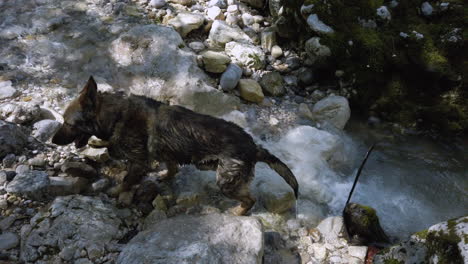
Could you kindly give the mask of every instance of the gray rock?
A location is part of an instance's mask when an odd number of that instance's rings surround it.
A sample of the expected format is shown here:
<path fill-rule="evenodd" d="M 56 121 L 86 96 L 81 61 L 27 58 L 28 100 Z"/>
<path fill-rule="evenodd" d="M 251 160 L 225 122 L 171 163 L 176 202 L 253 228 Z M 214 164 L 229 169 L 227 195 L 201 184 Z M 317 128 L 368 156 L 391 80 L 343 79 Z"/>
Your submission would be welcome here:
<path fill-rule="evenodd" d="M 97 176 L 97 171 L 91 166 L 85 163 L 81 162 L 65 162 L 61 167 L 62 172 L 66 173 L 70 176 L 75 177 L 92 178 L 96 176 Z"/>
<path fill-rule="evenodd" d="M 53 196 L 62 196 L 81 193 L 82 191 L 86 189 L 88 183 L 87 179 L 79 177 L 49 177 L 50 183 L 48 189 L 48 193 Z"/>
<path fill-rule="evenodd" d="M 242 76 L 242 69 L 238 66 L 235 64 L 230 64 L 227 68 L 225 72 L 221 75 L 220 81 L 220 85 L 223 90 L 225 91 L 229 91 L 234 89 L 237 85 L 239 81 Z"/>
<path fill-rule="evenodd" d="M 5 171 L 0 171 L 0 189 L 7 181 L 7 175 Z"/>
<path fill-rule="evenodd" d="M 378 8 L 377 7 L 376 13 L 381 19 L 386 20 L 391 20 L 391 14 L 387 7 L 386 6 L 382 6 Z"/>
<path fill-rule="evenodd" d="M 253 44 L 258 45 L 260 42 L 260 38 L 258 32 L 251 27 L 247 26 L 242 29 L 249 37 L 252 41 Z"/>
<path fill-rule="evenodd" d="M 17 195 L 26 197 L 30 199 L 36 200 L 40 200 L 45 198 L 47 193 L 47 189 L 50 183 L 47 172 L 41 171 L 31 170 L 33 171 L 22 172 L 24 173 L 18 173 L 12 181 L 7 185 L 6 190 L 9 193 Z"/>
<path fill-rule="evenodd" d="M 21 260 L 25 262 L 35 262 L 39 256 L 38 248 L 45 247 L 52 245 L 61 253 L 51 257 L 57 259 L 61 257 L 76 259 L 81 258 L 81 253 L 72 255 L 73 248 L 77 251 L 86 253 L 93 252 L 91 256 L 98 256 L 105 250 L 105 246 L 110 247 L 125 235 L 120 228 L 125 225 L 118 213 L 118 209 L 108 202 L 97 197 L 91 197 L 76 195 L 57 197 L 49 207 L 48 211 L 36 214 L 31 220 L 31 226 L 22 232 L 21 237 L 22 242 L 20 256 Z"/>
<path fill-rule="evenodd" d="M 4 218 L 0 221 L 0 229 L 1 231 L 5 231 L 16 221 L 17 217 L 18 216 L 12 215 L 10 215 Z M 0 198 L 0 199 L 4 199 L 2 198 Z"/>
<path fill-rule="evenodd" d="M 315 121 L 320 122 L 327 122 L 333 125 L 339 129 L 343 129 L 349 119 L 351 114 L 349 105 L 348 101 L 345 97 L 339 96 L 330 96 L 321 100 L 315 104 L 312 110 L 312 113 Z"/>
<path fill-rule="evenodd" d="M 208 7 L 213 7 L 215 6 L 221 8 L 227 8 L 227 4 L 225 0 L 210 0 L 208 4 Z"/>
<path fill-rule="evenodd" d="M 277 72 L 268 72 L 263 75 L 260 80 L 260 84 L 265 92 L 273 96 L 283 96 L 286 91 L 284 87 L 284 81 L 282 75 Z"/>
<path fill-rule="evenodd" d="M 304 86 L 307 86 L 313 84 L 314 80 L 315 82 L 313 71 L 312 73 L 312 69 L 307 68 L 303 68 L 298 75 L 299 83 Z"/>
<path fill-rule="evenodd" d="M 2 163 L 4 168 L 12 168 L 16 160 L 16 155 L 9 153 L 11 154 L 8 154 L 3 158 Z"/>
<path fill-rule="evenodd" d="M 86 156 L 85 157 L 97 162 L 102 163 L 110 159 L 109 153 L 107 148 L 96 148 L 88 147 L 79 153 L 84 156 Z"/>
<path fill-rule="evenodd" d="M 215 20 L 210 30 L 209 37 L 210 42 L 214 46 L 220 47 L 224 47 L 228 42 L 235 41 L 240 42 L 238 41 L 249 43 L 253 43 L 249 36 L 242 31 L 243 30 L 236 26 L 230 26 L 224 21 L 219 20 Z"/>
<path fill-rule="evenodd" d="M 19 239 L 18 235 L 15 234 L 10 232 L 5 232 L 7 233 L 0 234 L 0 251 L 2 250 L 6 250 L 14 248 L 19 245 Z"/>
<path fill-rule="evenodd" d="M 203 15 L 199 14 L 191 13 L 179 13 L 175 18 L 171 19 L 168 21 L 168 25 L 172 26 L 179 32 L 182 37 L 184 37 L 189 33 L 194 30 L 199 28 L 203 23 L 204 19 Z"/>
<path fill-rule="evenodd" d="M 238 217 L 216 214 L 211 214 L 204 216 L 180 216 L 163 220 L 137 235 L 124 247 L 117 260 L 118 264 L 145 263 L 224 263 L 262 263 L 263 249 L 263 238 L 262 225 L 257 219 L 248 217 Z M 164 243 L 157 243 L 157 241 L 164 241 Z"/>
<path fill-rule="evenodd" d="M 421 9 L 422 13 L 426 16 L 428 16 L 432 15 L 433 11 L 433 9 L 432 5 L 428 2 L 423 2 L 421 5 Z"/>
<path fill-rule="evenodd" d="M 261 48 L 253 45 L 249 44 L 234 42 L 230 42 L 226 44 L 225 50 L 228 55 L 236 62 L 242 65 L 256 69 L 260 69 L 264 67 L 265 59 L 265 55 Z"/>
<path fill-rule="evenodd" d="M 318 33 L 325 34 L 330 34 L 334 33 L 334 30 L 329 26 L 325 24 L 320 20 L 316 14 L 310 14 L 307 19 L 307 23 L 312 30 Z"/>
<path fill-rule="evenodd" d="M 261 32 L 261 43 L 262 49 L 268 52 L 271 51 L 273 46 L 277 44 L 276 37 L 276 33 L 273 28 L 268 28 Z"/>
<path fill-rule="evenodd" d="M 19 94 L 17 90 L 13 87 L 12 86 L 12 82 L 10 81 L 0 81 L 0 100 L 3 99 L 13 98 L 17 96 Z"/>
<path fill-rule="evenodd" d="M 23 133 L 22 129 L 14 124 L 0 120 L 0 158 L 4 158 L 8 154 L 14 153 L 18 154 L 23 150 L 27 143 L 28 139 L 27 134 Z"/>
<path fill-rule="evenodd" d="M 287 58 L 286 58 L 285 62 L 288 66 L 289 69 L 294 70 L 299 69 L 301 65 L 301 61 L 300 58 L 296 57 L 289 57 Z"/>
<path fill-rule="evenodd" d="M 194 41 L 194 42 L 189 43 L 189 47 L 196 52 L 198 52 L 202 51 L 206 48 L 204 44 L 203 43 L 198 41 Z"/>
<path fill-rule="evenodd" d="M 28 165 L 36 167 L 45 167 L 46 163 L 45 155 L 41 154 L 40 154 L 35 157 L 28 160 Z"/>
<path fill-rule="evenodd" d="M 313 115 L 308 105 L 304 103 L 301 103 L 298 108 L 298 115 L 301 117 L 308 119 L 313 120 Z"/>
<path fill-rule="evenodd" d="M 149 6 L 152 7 L 157 8 L 161 8 L 165 6 L 166 5 L 166 1 L 164 0 L 152 0 L 149 2 Z"/>
<path fill-rule="evenodd" d="M 325 45 L 320 44 L 320 38 L 318 37 L 312 37 L 312 38 L 308 40 L 305 44 L 305 49 L 309 58 L 310 60 L 311 58 L 312 63 L 321 62 L 331 55 L 331 51 L 330 48 Z"/>
<path fill-rule="evenodd" d="M 205 70 L 209 72 L 216 73 L 221 73 L 225 71 L 227 67 L 231 60 L 230 57 L 220 52 L 209 51 L 205 51 L 201 53 L 201 54 Z"/>
<path fill-rule="evenodd" d="M 30 170 L 29 166 L 28 165 L 20 164 L 22 165 L 18 165 L 15 169 L 15 172 L 18 174 L 24 173 Z"/>
<path fill-rule="evenodd" d="M 60 129 L 61 125 L 58 121 L 52 120 L 41 120 L 41 121 L 34 123 L 33 128 L 34 129 L 32 135 L 40 141 L 42 142 L 46 142 L 48 140 Z"/>
<path fill-rule="evenodd" d="M 110 183 L 108 179 L 106 178 L 104 178 L 97 181 L 92 184 L 92 190 L 95 192 L 99 192 L 104 190 L 108 187 Z"/>
<path fill-rule="evenodd" d="M 182 5 L 189 6 L 193 4 L 192 0 L 168 0 L 168 2 Z"/>
<path fill-rule="evenodd" d="M 245 100 L 251 102 L 257 103 L 261 103 L 264 99 L 264 95 L 262 91 L 262 88 L 259 83 L 254 80 L 250 79 L 240 79 L 238 85 L 240 92 L 241 97 Z"/>
<path fill-rule="evenodd" d="M 254 24 L 254 19 L 252 15 L 248 13 L 243 13 L 241 17 L 242 19 L 243 24 L 246 26 L 250 26 L 250 25 Z"/>
<path fill-rule="evenodd" d="M 38 119 L 41 113 L 39 106 L 31 103 L 5 103 L 0 105 L 0 118 L 6 121 L 15 123 L 20 124 L 32 122 Z"/>

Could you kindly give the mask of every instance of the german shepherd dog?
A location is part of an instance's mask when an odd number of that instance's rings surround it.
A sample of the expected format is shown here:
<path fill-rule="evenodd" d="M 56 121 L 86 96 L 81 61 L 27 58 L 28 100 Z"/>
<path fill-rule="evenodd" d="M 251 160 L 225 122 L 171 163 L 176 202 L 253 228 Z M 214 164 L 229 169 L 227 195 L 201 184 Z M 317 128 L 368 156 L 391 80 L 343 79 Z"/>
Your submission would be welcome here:
<path fill-rule="evenodd" d="M 255 200 L 249 192 L 249 185 L 254 176 L 254 169 L 256 162 L 261 161 L 266 163 L 281 176 L 292 188 L 297 199 L 298 191 L 298 184 L 296 178 L 287 166 L 276 157 L 263 148 L 255 144 L 251 136 L 240 127 L 233 123 L 210 116 L 197 113 L 180 106 L 172 106 L 141 96 L 104 93 L 98 92 L 96 83 L 91 76 L 87 83 L 79 95 L 69 104 L 64 113 L 64 123 L 57 133 L 53 137 L 52 142 L 59 145 L 65 145 L 74 142 L 77 148 L 85 146 L 92 135 L 109 142 L 108 151 L 113 158 L 129 160 L 129 166 L 128 173 L 121 186 L 127 190 L 140 180 L 151 161 L 165 162 L 169 171 L 163 179 L 170 179 L 176 174 L 178 165 L 193 164 L 200 170 L 217 170 L 216 180 L 221 192 L 227 197 L 240 201 L 240 205 L 229 210 L 236 215 L 244 215 L 254 206 Z"/>

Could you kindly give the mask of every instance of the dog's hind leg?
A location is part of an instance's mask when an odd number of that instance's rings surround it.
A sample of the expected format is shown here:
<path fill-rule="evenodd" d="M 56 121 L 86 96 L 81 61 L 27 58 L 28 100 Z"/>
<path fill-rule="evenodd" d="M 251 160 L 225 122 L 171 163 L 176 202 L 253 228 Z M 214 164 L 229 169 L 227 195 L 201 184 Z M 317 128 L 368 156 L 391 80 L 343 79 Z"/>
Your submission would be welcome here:
<path fill-rule="evenodd" d="M 223 194 L 229 198 L 240 201 L 240 205 L 230 209 L 230 212 L 235 215 L 244 215 L 252 208 L 255 203 L 255 198 L 251 194 L 249 188 L 250 182 L 253 177 L 253 165 L 234 159 L 226 160 L 220 161 L 217 171 L 217 184 Z"/>

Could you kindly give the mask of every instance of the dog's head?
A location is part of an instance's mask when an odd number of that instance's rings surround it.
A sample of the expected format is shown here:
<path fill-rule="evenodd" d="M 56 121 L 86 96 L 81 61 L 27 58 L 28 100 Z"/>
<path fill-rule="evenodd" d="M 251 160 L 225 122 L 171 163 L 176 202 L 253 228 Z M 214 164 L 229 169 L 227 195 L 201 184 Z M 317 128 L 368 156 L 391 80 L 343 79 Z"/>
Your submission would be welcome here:
<path fill-rule="evenodd" d="M 96 133 L 95 129 L 96 125 L 96 112 L 98 101 L 98 96 L 97 85 L 92 75 L 83 89 L 80 93 L 78 97 L 71 102 L 66 109 L 63 116 L 64 122 L 62 126 L 54 136 L 52 139 L 52 143 L 60 145 L 66 145 L 74 142 L 76 147 L 80 148 L 86 145 L 90 137 Z"/>

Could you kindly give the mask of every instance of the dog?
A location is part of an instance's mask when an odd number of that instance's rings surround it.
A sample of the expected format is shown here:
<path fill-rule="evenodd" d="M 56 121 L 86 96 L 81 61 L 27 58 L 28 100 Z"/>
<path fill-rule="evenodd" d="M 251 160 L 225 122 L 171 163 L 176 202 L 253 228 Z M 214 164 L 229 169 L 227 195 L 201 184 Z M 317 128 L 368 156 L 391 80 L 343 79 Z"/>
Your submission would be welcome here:
<path fill-rule="evenodd" d="M 244 216 L 256 202 L 249 190 L 249 185 L 254 176 L 255 162 L 265 162 L 283 178 L 292 188 L 297 200 L 298 192 L 298 183 L 293 173 L 283 162 L 263 148 L 255 144 L 252 137 L 236 124 L 217 118 L 192 111 L 183 107 L 170 105 L 141 96 L 106 93 L 98 92 L 96 82 L 91 76 L 82 91 L 67 107 L 63 115 L 64 123 L 52 139 L 52 144 L 65 145 L 74 142 L 77 148 L 84 147 L 92 135 L 108 142 L 109 155 L 114 158 L 127 160 L 129 164 L 128 174 L 124 179 L 122 185 L 126 190 L 141 180 L 151 161 L 165 162 L 168 170 L 163 180 L 169 180 L 177 173 L 178 165 L 193 164 L 200 170 L 216 170 L 216 181 L 222 193 L 229 198 L 239 201 L 240 205 L 230 209 L 231 213 Z"/>

